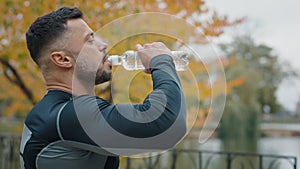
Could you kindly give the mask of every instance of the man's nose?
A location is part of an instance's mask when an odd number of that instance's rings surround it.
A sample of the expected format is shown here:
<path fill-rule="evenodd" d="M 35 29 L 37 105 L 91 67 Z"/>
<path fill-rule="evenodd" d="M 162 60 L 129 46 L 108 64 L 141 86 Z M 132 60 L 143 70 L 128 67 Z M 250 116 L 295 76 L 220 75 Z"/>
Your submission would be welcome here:
<path fill-rule="evenodd" d="M 98 44 L 99 51 L 102 51 L 107 49 L 108 45 L 106 43 L 102 42 L 100 42 L 99 46 Z"/>
<path fill-rule="evenodd" d="M 99 51 L 102 51 L 107 49 L 108 45 L 104 42 L 103 41 L 101 38 L 97 37 L 96 40 L 97 46 Z"/>

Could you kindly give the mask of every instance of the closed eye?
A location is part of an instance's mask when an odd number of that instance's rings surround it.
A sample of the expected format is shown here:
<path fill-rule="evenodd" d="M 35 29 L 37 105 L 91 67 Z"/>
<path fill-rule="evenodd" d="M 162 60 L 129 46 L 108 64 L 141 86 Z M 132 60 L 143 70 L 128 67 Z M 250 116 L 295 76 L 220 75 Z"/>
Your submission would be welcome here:
<path fill-rule="evenodd" d="M 95 39 L 94 34 L 94 32 L 90 32 L 92 33 L 89 33 L 86 37 L 88 43 L 93 43 Z"/>

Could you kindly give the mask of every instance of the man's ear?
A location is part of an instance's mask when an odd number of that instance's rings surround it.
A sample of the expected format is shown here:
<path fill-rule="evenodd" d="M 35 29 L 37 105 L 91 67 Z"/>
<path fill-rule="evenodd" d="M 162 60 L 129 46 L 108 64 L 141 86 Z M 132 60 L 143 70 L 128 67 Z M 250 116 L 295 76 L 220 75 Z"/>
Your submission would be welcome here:
<path fill-rule="evenodd" d="M 73 57 L 69 55 L 62 51 L 54 51 L 56 52 L 52 52 L 50 56 L 51 61 L 57 66 L 63 68 L 71 68 L 73 65 L 73 61 L 72 63 Z"/>

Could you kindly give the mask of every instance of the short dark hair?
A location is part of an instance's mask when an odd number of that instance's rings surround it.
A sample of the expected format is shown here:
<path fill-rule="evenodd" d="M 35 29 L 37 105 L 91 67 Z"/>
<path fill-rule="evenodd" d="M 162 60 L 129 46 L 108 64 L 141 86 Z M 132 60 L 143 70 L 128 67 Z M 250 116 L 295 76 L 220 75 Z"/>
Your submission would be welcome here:
<path fill-rule="evenodd" d="M 66 25 L 67 20 L 71 19 L 82 18 L 82 12 L 77 8 L 76 8 L 63 7 L 59 9 L 43 16 L 37 18 L 31 25 L 26 33 L 26 39 L 27 47 L 33 60 L 38 64 L 38 61 L 41 53 L 43 49 L 49 45 L 67 30 Z"/>

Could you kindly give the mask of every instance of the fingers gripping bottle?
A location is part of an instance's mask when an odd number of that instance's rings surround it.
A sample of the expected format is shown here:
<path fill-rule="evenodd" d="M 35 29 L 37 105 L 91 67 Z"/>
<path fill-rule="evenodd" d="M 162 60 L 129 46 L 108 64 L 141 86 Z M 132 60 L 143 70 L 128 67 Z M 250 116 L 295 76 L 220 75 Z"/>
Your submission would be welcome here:
<path fill-rule="evenodd" d="M 128 51 L 121 55 L 111 55 L 109 58 L 109 60 L 113 66 L 117 65 L 121 65 L 127 70 L 143 70 L 144 68 L 144 67 L 136 51 L 130 50 Z M 189 55 L 187 52 L 181 51 L 171 51 L 175 66 L 176 70 L 179 71 L 184 71 L 188 69 L 189 59 L 188 61 Z"/>

